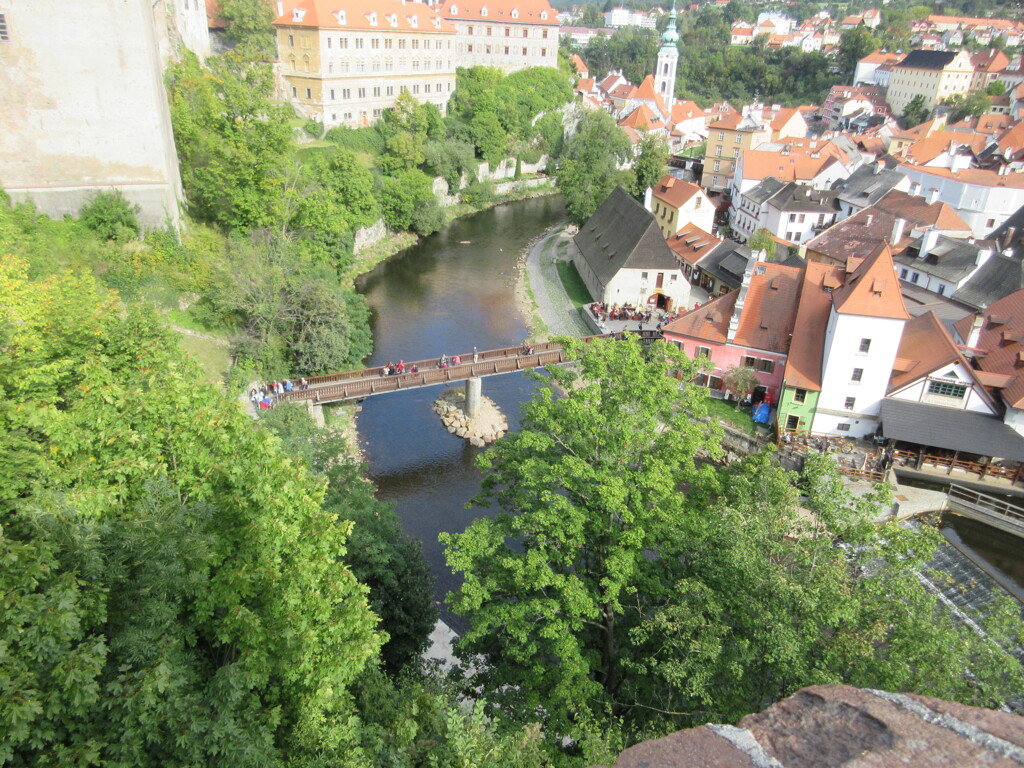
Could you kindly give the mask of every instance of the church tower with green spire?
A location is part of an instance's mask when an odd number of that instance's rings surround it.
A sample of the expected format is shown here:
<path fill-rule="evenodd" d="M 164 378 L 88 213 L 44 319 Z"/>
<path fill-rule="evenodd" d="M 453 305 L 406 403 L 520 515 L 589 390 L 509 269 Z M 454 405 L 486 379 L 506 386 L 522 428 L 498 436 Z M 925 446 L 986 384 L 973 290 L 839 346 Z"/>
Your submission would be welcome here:
<path fill-rule="evenodd" d="M 661 96 L 670 111 L 675 101 L 675 86 L 678 57 L 677 43 L 679 39 L 676 23 L 676 9 L 675 0 L 673 0 L 669 21 L 665 30 L 661 37 L 662 43 L 658 53 L 655 75 L 655 90 Z"/>

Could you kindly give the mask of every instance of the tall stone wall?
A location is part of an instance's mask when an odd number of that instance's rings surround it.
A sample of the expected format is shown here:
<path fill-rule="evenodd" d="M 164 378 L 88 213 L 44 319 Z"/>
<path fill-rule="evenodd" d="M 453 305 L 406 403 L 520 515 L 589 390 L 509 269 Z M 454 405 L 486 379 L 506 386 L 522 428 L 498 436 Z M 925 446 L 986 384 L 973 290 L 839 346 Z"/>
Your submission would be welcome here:
<path fill-rule="evenodd" d="M 156 24 L 151 0 L 5 0 L 4 5 L 10 40 L 0 45 L 0 125 L 0 184 L 15 201 L 31 200 L 46 214 L 57 217 L 76 213 L 92 193 L 116 187 L 141 208 L 140 221 L 151 227 L 179 221 L 180 179 L 161 67 L 161 47 L 166 33 Z"/>

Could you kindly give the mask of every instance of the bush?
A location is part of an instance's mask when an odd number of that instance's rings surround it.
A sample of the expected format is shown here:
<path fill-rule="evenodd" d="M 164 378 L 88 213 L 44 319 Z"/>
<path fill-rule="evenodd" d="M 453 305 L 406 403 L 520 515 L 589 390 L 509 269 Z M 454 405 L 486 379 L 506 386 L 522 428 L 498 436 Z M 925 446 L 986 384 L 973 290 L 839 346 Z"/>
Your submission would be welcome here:
<path fill-rule="evenodd" d="M 314 119 L 309 119 L 304 124 L 303 129 L 307 135 L 315 139 L 319 139 L 323 134 L 324 127 L 320 122 Z"/>
<path fill-rule="evenodd" d="M 424 236 L 431 234 L 439 230 L 444 224 L 444 213 L 436 198 L 432 198 L 429 202 L 416 208 L 411 217 L 411 228 L 417 233 Z"/>
<path fill-rule="evenodd" d="M 383 136 L 374 127 L 367 127 L 355 129 L 338 126 L 331 129 L 326 133 L 325 138 L 341 147 L 349 149 L 357 153 L 365 153 L 377 157 L 383 155 L 385 150 L 385 144 Z"/>
<path fill-rule="evenodd" d="M 537 163 L 542 158 L 542 153 L 539 149 L 531 148 L 523 152 L 519 157 L 522 163 L 531 164 Z"/>
<path fill-rule="evenodd" d="M 126 242 L 137 236 L 141 229 L 136 216 L 140 209 L 139 206 L 131 204 L 117 188 L 107 192 L 98 192 L 92 195 L 80 210 L 80 219 L 90 229 L 96 232 L 101 238 L 118 242 Z"/>
<path fill-rule="evenodd" d="M 493 182 L 489 181 L 475 181 L 462 190 L 461 197 L 462 202 L 477 207 L 483 206 L 492 200 L 495 194 L 495 186 Z"/>

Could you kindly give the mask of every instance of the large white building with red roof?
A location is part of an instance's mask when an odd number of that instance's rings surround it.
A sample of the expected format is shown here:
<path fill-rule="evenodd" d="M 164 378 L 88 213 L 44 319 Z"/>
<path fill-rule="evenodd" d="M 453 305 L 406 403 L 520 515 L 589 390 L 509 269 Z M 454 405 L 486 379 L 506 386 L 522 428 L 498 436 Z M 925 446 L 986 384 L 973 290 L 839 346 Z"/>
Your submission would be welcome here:
<path fill-rule="evenodd" d="M 444 113 L 455 84 L 455 69 L 459 64 L 456 46 L 456 29 L 435 10 L 424 4 L 399 0 L 282 0 L 277 3 L 278 15 L 274 22 L 283 77 L 288 96 L 299 113 L 329 126 L 339 125 L 360 126 L 374 122 L 406 90 L 419 101 L 434 103 Z"/>
<path fill-rule="evenodd" d="M 455 28 L 457 35 L 456 66 L 494 66 L 507 73 L 533 66 L 558 67 L 559 23 L 556 13 L 546 0 L 447 0 L 440 7 L 440 15 Z"/>

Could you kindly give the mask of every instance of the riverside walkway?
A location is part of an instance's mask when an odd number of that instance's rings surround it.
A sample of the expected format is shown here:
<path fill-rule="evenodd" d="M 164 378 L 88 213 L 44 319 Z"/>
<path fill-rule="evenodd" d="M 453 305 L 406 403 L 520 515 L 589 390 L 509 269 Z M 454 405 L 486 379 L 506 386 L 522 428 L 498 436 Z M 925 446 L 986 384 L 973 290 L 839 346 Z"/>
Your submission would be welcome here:
<path fill-rule="evenodd" d="M 277 402 L 310 402 L 319 404 L 362 399 L 377 395 L 517 372 L 547 365 L 566 363 L 568 359 L 562 345 L 556 341 L 479 352 L 474 363 L 472 352 L 458 355 L 463 362 L 443 368 L 438 367 L 439 357 L 405 362 L 405 373 L 384 376 L 380 366 L 348 371 L 308 378 L 309 388 L 304 390 L 298 389 L 276 395 Z M 640 337 L 642 341 L 647 342 L 662 338 L 660 332 L 655 331 L 627 332 Z M 603 334 L 581 338 L 585 342 L 606 338 L 613 338 L 616 334 Z M 413 373 L 410 369 L 415 366 L 418 370 Z"/>

